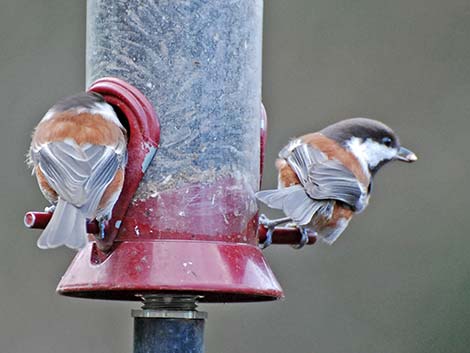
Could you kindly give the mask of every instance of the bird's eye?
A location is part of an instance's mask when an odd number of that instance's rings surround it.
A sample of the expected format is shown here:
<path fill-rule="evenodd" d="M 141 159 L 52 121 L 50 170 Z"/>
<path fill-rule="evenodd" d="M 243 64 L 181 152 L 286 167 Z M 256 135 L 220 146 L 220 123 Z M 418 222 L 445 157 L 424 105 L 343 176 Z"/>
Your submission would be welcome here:
<path fill-rule="evenodd" d="M 383 137 L 382 140 L 382 142 L 385 146 L 390 147 L 392 144 L 392 139 L 389 137 Z"/>

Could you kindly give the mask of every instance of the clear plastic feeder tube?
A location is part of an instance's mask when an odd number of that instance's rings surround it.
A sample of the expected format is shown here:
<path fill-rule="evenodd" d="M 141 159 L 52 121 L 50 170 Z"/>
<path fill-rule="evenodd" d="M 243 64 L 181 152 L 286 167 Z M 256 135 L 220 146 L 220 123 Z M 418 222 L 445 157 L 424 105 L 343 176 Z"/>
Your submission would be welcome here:
<path fill-rule="evenodd" d="M 121 78 L 141 90 L 153 104 L 160 119 L 161 127 L 160 147 L 134 198 L 134 209 L 148 215 L 148 230 L 135 235 L 161 238 L 172 237 L 178 232 L 183 238 L 218 239 L 240 242 L 254 242 L 255 216 L 257 209 L 254 195 L 259 185 L 262 20 L 263 0 L 152 0 L 89 0 L 87 23 L 87 85 L 104 76 Z M 131 211 L 126 227 L 133 227 Z"/>

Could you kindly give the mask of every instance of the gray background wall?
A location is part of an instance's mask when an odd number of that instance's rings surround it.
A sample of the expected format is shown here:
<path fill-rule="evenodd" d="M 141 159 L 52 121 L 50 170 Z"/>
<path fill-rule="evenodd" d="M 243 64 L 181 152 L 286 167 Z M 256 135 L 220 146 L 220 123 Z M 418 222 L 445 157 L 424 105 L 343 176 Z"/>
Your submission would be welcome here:
<path fill-rule="evenodd" d="M 468 212 L 470 158 L 468 151 L 470 123 L 470 2 L 466 0 L 357 0 L 302 0 L 294 1 L 270 0 L 265 3 L 263 93 L 270 120 L 264 187 L 274 187 L 275 177 L 272 166 L 277 152 L 290 137 L 321 128 L 334 121 L 353 116 L 376 117 L 395 128 L 404 143 L 419 154 L 420 161 L 413 165 L 393 164 L 378 174 L 370 208 L 354 220 L 342 238 L 332 248 L 321 244 L 298 252 L 289 248 L 273 247 L 265 252 L 287 295 L 283 302 L 203 306 L 210 313 L 206 333 L 207 353 L 223 352 L 392 353 L 470 352 L 470 250 Z M 1 0 L 0 27 L 0 162 L 0 223 L 2 227 L 0 253 L 0 353 L 53 353 L 130 352 L 132 324 L 129 311 L 138 305 L 63 298 L 54 293 L 56 285 L 74 254 L 66 249 L 41 251 L 35 247 L 36 232 L 22 228 L 23 211 L 43 207 L 44 201 L 23 163 L 30 132 L 45 111 L 59 97 L 82 90 L 84 84 L 85 0 Z"/>

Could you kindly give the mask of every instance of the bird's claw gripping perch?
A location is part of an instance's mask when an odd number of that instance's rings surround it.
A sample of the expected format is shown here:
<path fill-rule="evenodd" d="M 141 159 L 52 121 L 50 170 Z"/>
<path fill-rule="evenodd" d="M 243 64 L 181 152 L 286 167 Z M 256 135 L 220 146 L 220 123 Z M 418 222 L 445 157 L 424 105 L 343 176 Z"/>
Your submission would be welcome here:
<path fill-rule="evenodd" d="M 259 245 L 261 249 L 265 249 L 266 248 L 272 244 L 272 235 L 274 230 L 275 224 L 274 226 L 270 224 L 270 220 L 263 214 L 261 214 L 259 218 L 259 223 L 267 228 L 266 239 L 263 243 Z"/>
<path fill-rule="evenodd" d="M 108 220 L 108 219 L 104 217 L 98 220 L 99 230 L 99 238 L 102 240 L 106 239 L 105 238 L 105 230 Z"/>
<path fill-rule="evenodd" d="M 292 248 L 296 249 L 300 249 L 304 247 L 309 241 L 309 232 L 306 228 L 300 227 L 298 227 L 299 231 L 301 234 L 301 238 L 298 244 L 292 245 Z"/>
<path fill-rule="evenodd" d="M 271 220 L 268 218 L 263 214 L 262 213 L 259 217 L 259 224 L 264 226 L 267 228 L 266 239 L 263 243 L 259 245 L 261 249 L 265 249 L 271 245 L 272 243 L 272 236 L 276 226 L 285 223 L 290 222 L 292 219 L 288 217 L 277 219 Z M 308 242 L 308 237 L 307 240 Z"/>
<path fill-rule="evenodd" d="M 274 227 L 272 228 L 268 228 L 266 235 L 266 239 L 261 245 L 260 243 L 260 248 L 263 250 L 272 245 L 272 235 L 274 231 Z"/>

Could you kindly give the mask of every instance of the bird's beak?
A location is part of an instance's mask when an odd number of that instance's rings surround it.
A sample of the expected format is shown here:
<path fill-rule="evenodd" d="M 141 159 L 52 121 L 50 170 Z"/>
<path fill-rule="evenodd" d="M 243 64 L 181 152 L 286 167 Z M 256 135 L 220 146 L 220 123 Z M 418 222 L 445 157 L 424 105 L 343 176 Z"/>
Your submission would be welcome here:
<path fill-rule="evenodd" d="M 416 161 L 418 158 L 415 153 L 404 147 L 400 147 L 396 156 L 396 159 L 402 161 L 410 163 Z"/>

